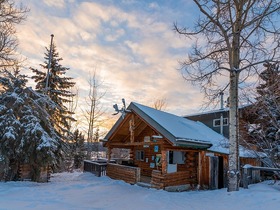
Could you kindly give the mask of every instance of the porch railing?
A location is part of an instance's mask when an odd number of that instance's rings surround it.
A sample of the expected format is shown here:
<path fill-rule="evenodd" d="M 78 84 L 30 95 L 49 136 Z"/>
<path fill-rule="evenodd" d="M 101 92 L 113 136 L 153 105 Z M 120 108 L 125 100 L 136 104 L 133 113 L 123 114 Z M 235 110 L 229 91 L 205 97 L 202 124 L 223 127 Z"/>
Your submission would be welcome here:
<path fill-rule="evenodd" d="M 93 173 L 94 174 L 98 177 L 104 176 L 106 175 L 106 171 L 107 163 L 101 162 L 96 161 L 84 160 L 84 171 Z"/>

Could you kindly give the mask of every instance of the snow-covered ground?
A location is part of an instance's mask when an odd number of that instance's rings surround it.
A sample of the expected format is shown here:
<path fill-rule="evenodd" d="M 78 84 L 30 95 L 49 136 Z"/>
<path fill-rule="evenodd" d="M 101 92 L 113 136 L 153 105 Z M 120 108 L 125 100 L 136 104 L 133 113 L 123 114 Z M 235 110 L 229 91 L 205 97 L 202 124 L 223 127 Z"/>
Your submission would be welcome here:
<path fill-rule="evenodd" d="M 187 210 L 256 210 L 276 210 L 280 209 L 280 185 L 276 184 L 272 186 L 269 182 L 250 185 L 248 190 L 241 188 L 240 191 L 228 193 L 225 189 L 210 191 L 197 191 L 172 193 L 161 190 L 143 188 L 135 185 L 131 185 L 124 182 L 104 177 L 99 178 L 89 173 L 74 172 L 72 173 L 64 173 L 54 174 L 49 183 L 13 182 L 0 183 L 0 209 L 4 210 L 16 209 L 14 210 L 31 209 L 36 209 L 41 210 L 45 209 L 52 210 L 73 209 L 77 210 L 82 209 L 106 210 L 110 209 L 115 210 L 150 210 L 176 210 L 182 209 Z"/>

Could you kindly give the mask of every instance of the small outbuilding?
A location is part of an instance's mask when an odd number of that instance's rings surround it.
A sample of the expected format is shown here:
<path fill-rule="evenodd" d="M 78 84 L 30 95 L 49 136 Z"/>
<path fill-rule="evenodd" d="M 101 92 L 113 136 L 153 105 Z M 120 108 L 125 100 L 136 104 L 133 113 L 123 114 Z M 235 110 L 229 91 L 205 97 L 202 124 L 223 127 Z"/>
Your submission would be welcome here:
<path fill-rule="evenodd" d="M 128 161 L 124 161 L 119 164 L 108 163 L 107 168 L 107 176 L 116 179 L 120 179 L 132 184 L 140 183 L 154 188 L 179 191 L 197 188 L 208 189 L 215 189 L 222 188 L 227 186 L 228 157 L 229 150 L 228 139 L 208 127 L 202 123 L 194 121 L 133 102 L 128 106 L 126 115 L 121 116 L 105 137 L 104 142 L 104 146 L 108 148 L 108 159 L 111 160 L 111 151 L 115 148 L 120 148 L 129 149 L 130 156 Z M 240 161 L 241 167 L 246 164 L 257 165 L 261 164 L 255 157 L 253 152 L 240 146 Z"/>

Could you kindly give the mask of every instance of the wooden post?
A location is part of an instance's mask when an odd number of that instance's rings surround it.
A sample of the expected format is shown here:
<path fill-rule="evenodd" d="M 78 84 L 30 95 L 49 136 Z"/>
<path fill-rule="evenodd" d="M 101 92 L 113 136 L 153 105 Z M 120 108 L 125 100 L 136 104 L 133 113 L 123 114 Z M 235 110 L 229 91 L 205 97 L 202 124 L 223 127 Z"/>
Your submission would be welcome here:
<path fill-rule="evenodd" d="M 134 152 L 134 147 L 132 147 L 131 149 L 130 147 L 129 158 L 133 160 L 134 160 L 134 156 L 135 150 Z"/>
<path fill-rule="evenodd" d="M 203 158 L 205 153 L 203 152 L 205 151 L 201 151 L 200 153 L 199 151 L 198 164 L 198 176 L 197 174 L 198 180 L 198 184 L 199 186 L 203 186 L 202 181 L 202 158 Z"/>
<path fill-rule="evenodd" d="M 130 136 L 130 142 L 133 143 L 134 141 L 134 133 L 135 125 L 134 120 L 134 116 L 132 113 L 132 116 L 129 122 L 129 126 Z"/>
<path fill-rule="evenodd" d="M 164 149 L 162 149 L 161 154 L 161 158 L 162 170 L 162 174 L 166 174 L 167 172 L 167 160 L 168 162 L 167 158 L 167 154 L 166 156 L 167 151 Z"/>
<path fill-rule="evenodd" d="M 247 168 L 244 168 L 243 166 L 243 187 L 244 189 L 248 189 L 248 172 Z"/>
<path fill-rule="evenodd" d="M 135 182 L 138 183 L 136 182 L 140 182 L 141 176 L 141 171 L 139 167 L 137 167 L 135 173 L 136 173 L 136 177 L 135 175 L 136 179 Z"/>
<path fill-rule="evenodd" d="M 111 157 L 111 147 L 108 147 L 108 152 L 107 157 L 108 155 L 108 161 L 106 162 L 110 163 Z"/>

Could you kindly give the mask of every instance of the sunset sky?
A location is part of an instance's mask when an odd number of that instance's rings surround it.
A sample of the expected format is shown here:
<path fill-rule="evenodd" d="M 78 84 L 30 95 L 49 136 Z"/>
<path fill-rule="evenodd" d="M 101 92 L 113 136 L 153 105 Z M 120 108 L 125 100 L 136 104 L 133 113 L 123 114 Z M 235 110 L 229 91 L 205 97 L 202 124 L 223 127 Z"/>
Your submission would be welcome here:
<path fill-rule="evenodd" d="M 172 28 L 175 21 L 182 26 L 191 27 L 196 17 L 197 9 L 190 0 L 160 0 L 156 1 L 142 0 L 42 0 L 26 0 L 22 3 L 30 9 L 26 21 L 17 27 L 19 42 L 19 50 L 22 55 L 27 58 L 25 73 L 31 75 L 27 67 L 39 68 L 39 64 L 43 63 L 44 59 L 45 48 L 50 42 L 50 35 L 54 33 L 54 41 L 60 55 L 63 59 L 61 65 L 71 68 L 67 75 L 74 78 L 80 91 L 79 108 L 84 105 L 89 86 L 88 81 L 90 73 L 96 69 L 100 81 L 103 81 L 103 89 L 106 93 L 102 100 L 105 109 L 110 113 L 114 112 L 112 105 L 117 102 L 121 106 L 121 99 L 125 98 L 128 103 L 132 101 L 152 106 L 156 99 L 165 99 L 167 104 L 166 111 L 179 115 L 184 115 L 199 111 L 202 105 L 203 95 L 198 89 L 185 81 L 181 75 L 179 62 L 184 59 L 193 41 L 177 35 Z"/>

